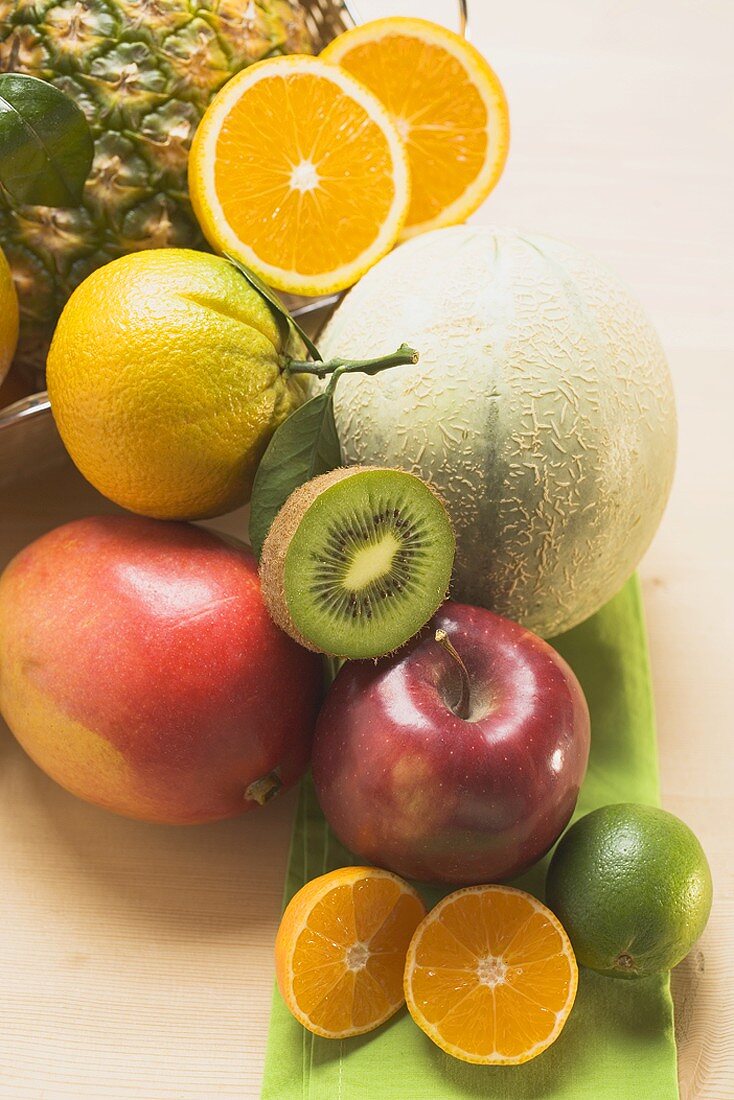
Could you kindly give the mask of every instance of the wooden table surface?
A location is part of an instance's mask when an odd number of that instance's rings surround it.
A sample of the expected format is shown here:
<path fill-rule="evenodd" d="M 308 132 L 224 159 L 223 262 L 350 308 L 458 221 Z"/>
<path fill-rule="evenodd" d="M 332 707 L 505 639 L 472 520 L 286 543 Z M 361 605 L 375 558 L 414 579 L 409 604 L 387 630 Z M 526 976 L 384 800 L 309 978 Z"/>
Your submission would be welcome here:
<path fill-rule="evenodd" d="M 734 325 L 732 321 L 734 236 L 733 108 L 730 58 L 734 32 L 732 0 L 518 0 L 504 3 L 473 0 L 472 34 L 506 83 L 514 132 L 507 173 L 478 218 L 544 231 L 595 252 L 624 276 L 651 313 L 670 357 L 680 413 L 680 454 L 673 495 L 659 534 L 642 565 L 657 705 L 664 804 L 694 827 L 710 856 L 717 896 L 704 940 L 675 975 L 682 1097 L 734 1098 L 734 834 L 732 753 L 734 618 L 733 492 Z M 241 821 L 186 829 L 152 827 L 123 820 L 76 801 L 47 779 L 4 732 L 0 738 L 0 847 L 3 869 L 0 903 L 0 1096 L 20 1100 L 133 1100 L 242 1100 L 259 1092 L 273 975 L 271 954 L 281 895 L 293 801 L 292 795 Z M 47 527 L 100 506 L 67 469 L 3 495 L 2 559 Z M 412 12 L 447 20 L 450 0 L 419 0 Z M 359 1 L 369 15 L 411 10 L 409 4 Z"/>

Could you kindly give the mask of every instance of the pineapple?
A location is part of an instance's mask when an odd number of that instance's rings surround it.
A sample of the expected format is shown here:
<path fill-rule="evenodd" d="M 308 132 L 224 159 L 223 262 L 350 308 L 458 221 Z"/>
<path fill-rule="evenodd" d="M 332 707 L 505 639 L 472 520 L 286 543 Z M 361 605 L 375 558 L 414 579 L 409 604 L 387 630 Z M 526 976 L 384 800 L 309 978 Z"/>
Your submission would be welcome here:
<path fill-rule="evenodd" d="M 313 52 L 301 5 L 291 0 L 0 0 L 0 72 L 23 72 L 48 80 L 72 98 L 85 112 L 95 138 L 95 157 L 81 207 L 69 209 L 12 205 L 0 190 L 0 244 L 11 263 L 21 306 L 21 337 L 16 363 L 39 381 L 54 323 L 71 291 L 95 268 L 126 252 L 163 246 L 206 247 L 190 206 L 186 188 L 187 154 L 196 125 L 214 93 L 239 69 L 263 57 L 284 52 Z"/>

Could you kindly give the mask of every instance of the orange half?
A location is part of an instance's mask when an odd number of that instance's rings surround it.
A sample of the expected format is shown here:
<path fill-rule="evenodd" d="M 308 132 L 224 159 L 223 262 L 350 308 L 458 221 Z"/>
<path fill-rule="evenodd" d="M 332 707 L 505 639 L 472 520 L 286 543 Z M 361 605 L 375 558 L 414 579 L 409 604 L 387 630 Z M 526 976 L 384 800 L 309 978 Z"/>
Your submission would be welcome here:
<path fill-rule="evenodd" d="M 502 84 L 483 56 L 462 37 L 432 22 L 414 18 L 390 17 L 363 24 L 337 37 L 320 55 L 321 59 L 341 66 L 367 86 L 383 102 L 406 145 L 410 165 L 412 198 L 402 237 L 409 237 L 439 227 L 463 222 L 483 201 L 500 178 L 507 156 L 509 141 L 509 114 Z"/>
<path fill-rule="evenodd" d="M 307 1029 L 326 1038 L 344 1038 L 373 1030 L 393 1015 L 403 1005 L 403 980 L 406 952 L 412 936 L 426 909 L 416 891 L 401 879 L 387 871 L 368 867 L 349 867 L 336 870 L 308 882 L 291 900 L 282 918 L 275 944 L 276 975 L 280 992 L 291 1013 Z"/>
<path fill-rule="evenodd" d="M 488 884 L 460 890 L 443 899 L 418 926 L 408 949 L 405 976 L 405 998 L 415 1023 L 444 1051 L 466 1062 L 487 1065 L 512 1065 L 527 1062 L 546 1050 L 559 1035 L 573 1007 L 579 974 L 570 941 L 556 917 L 533 896 L 513 888 Z"/>
<path fill-rule="evenodd" d="M 250 66 L 229 81 L 213 100 L 195 134 L 189 161 L 189 186 L 192 203 L 204 234 L 215 249 L 245 263 L 271 285 L 285 291 L 309 295 L 331 292 L 350 286 L 394 244 L 404 224 L 410 197 L 409 171 L 404 147 L 392 122 L 376 97 L 349 74 L 306 55 L 268 59 Z"/>

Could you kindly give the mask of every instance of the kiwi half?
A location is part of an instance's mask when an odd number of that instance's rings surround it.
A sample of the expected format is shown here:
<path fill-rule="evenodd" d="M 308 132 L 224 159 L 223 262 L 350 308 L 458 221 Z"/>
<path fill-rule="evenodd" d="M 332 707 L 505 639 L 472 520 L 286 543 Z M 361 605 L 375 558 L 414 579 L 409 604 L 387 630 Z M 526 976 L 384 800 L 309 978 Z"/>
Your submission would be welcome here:
<path fill-rule="evenodd" d="M 395 650 L 419 631 L 446 597 L 455 557 L 455 536 L 445 508 L 436 493 L 418 477 L 400 470 L 358 466 L 344 468 L 316 477 L 292 493 L 274 521 L 262 550 L 260 573 L 265 601 L 276 623 L 306 648 L 340 657 L 353 659 L 377 657 Z"/>

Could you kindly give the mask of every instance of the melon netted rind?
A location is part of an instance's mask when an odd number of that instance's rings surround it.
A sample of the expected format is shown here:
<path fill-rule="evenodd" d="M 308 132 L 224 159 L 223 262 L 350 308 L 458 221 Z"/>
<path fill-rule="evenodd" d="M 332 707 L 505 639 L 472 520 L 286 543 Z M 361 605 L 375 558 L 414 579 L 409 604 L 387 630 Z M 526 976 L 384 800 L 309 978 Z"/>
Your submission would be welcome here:
<path fill-rule="evenodd" d="M 68 209 L 13 205 L 0 187 L 0 243 L 11 263 L 21 305 L 21 338 L 16 363 L 39 384 L 52 327 L 71 291 L 95 268 L 127 252 L 156 247 L 207 247 L 189 203 L 186 178 L 188 152 L 196 126 L 212 97 L 233 74 L 259 59 L 281 53 L 309 53 L 314 50 L 302 5 L 295 0 L 127 0 L 0 0 L 0 72 L 22 72 L 47 80 L 66 93 L 83 109 L 95 137 L 94 161 L 81 206 Z"/>
<path fill-rule="evenodd" d="M 346 463 L 382 463 L 415 472 L 434 486 L 446 504 L 457 532 L 457 564 L 452 592 L 456 599 L 490 608 L 547 637 L 571 628 L 602 606 L 633 572 L 658 527 L 672 483 L 676 446 L 676 420 L 671 379 L 660 342 L 644 312 L 626 288 L 598 261 L 559 241 L 506 229 L 461 226 L 438 230 L 403 245 L 373 268 L 342 302 L 319 342 L 323 356 L 372 357 L 406 340 L 420 352 L 419 365 L 394 368 L 376 377 L 345 375 L 336 393 L 337 426 Z"/>

